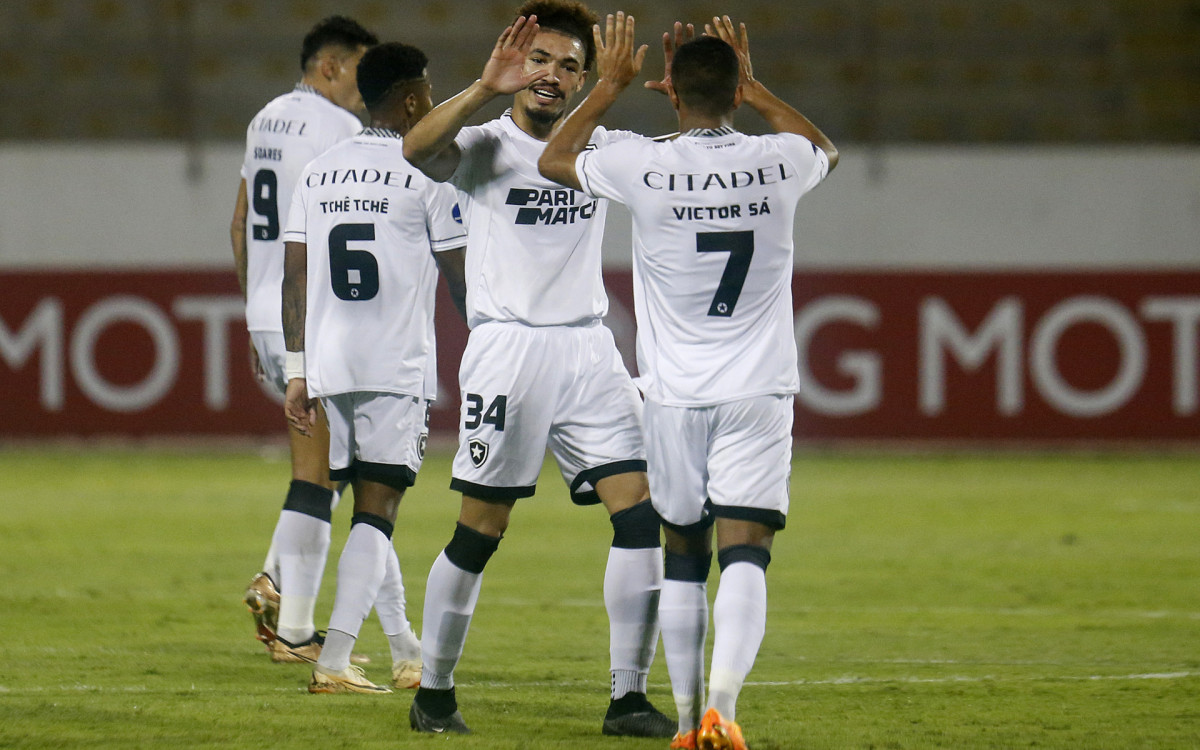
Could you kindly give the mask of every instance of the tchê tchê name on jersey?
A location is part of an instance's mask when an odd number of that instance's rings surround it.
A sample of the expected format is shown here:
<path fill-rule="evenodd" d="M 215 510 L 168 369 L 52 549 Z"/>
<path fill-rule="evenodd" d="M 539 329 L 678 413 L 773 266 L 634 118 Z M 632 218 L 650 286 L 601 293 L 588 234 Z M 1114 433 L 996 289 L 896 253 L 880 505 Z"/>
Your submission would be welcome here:
<path fill-rule="evenodd" d="M 562 189 L 510 188 L 505 205 L 521 206 L 517 212 L 515 224 L 523 225 L 543 224 L 547 225 L 564 224 L 572 224 L 579 220 L 590 220 L 595 212 L 597 202 L 593 200 L 586 203 L 579 203 L 577 198 L 580 194 L 577 191 Z"/>
<path fill-rule="evenodd" d="M 794 173 L 788 171 L 783 163 L 749 170 L 737 170 L 721 173 L 666 173 L 655 171 L 646 171 L 643 176 L 643 183 L 652 190 L 682 191 L 689 192 L 713 189 L 732 189 L 775 184 L 795 177 Z"/>

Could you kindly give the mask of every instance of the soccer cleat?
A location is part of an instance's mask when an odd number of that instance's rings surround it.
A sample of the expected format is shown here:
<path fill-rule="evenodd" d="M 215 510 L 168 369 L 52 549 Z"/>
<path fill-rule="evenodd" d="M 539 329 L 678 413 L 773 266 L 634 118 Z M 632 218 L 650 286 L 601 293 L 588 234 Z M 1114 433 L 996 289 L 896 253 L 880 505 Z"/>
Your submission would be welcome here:
<path fill-rule="evenodd" d="M 436 718 L 426 713 L 419 705 L 415 699 L 410 708 L 409 716 L 410 726 L 415 731 L 427 733 L 441 734 L 445 733 L 470 734 L 471 730 L 465 723 L 460 711 L 456 710 L 447 717 Z"/>
<path fill-rule="evenodd" d="M 670 750 L 697 750 L 697 730 L 693 729 L 685 733 L 676 733 L 669 746 Z"/>
<path fill-rule="evenodd" d="M 387 694 L 392 692 L 390 688 L 374 684 L 367 679 L 362 668 L 354 665 L 350 665 L 340 672 L 330 672 L 318 665 L 314 668 L 308 689 L 309 693 L 349 693 L 372 694 Z"/>
<path fill-rule="evenodd" d="M 418 660 L 402 660 L 394 662 L 392 666 L 392 686 L 397 689 L 417 689 L 420 685 L 422 662 Z"/>
<path fill-rule="evenodd" d="M 697 750 L 748 750 L 748 746 L 744 740 L 740 726 L 735 722 L 724 719 L 720 713 L 714 708 L 709 708 L 704 715 L 696 739 Z"/>
<path fill-rule="evenodd" d="M 620 736 L 670 738 L 676 733 L 677 723 L 655 708 L 649 701 L 644 693 L 630 692 L 621 698 L 611 701 L 602 725 L 603 735 Z"/>
<path fill-rule="evenodd" d="M 294 644 L 287 641 L 279 636 L 269 644 L 272 661 L 278 663 L 315 663 L 319 658 L 324 642 L 323 633 L 317 632 L 311 637 L 302 643 Z"/>
<path fill-rule="evenodd" d="M 273 581 L 266 572 L 260 572 L 253 577 L 245 592 L 243 600 L 254 619 L 256 630 L 256 638 L 269 646 L 276 639 L 277 635 L 280 595 Z"/>

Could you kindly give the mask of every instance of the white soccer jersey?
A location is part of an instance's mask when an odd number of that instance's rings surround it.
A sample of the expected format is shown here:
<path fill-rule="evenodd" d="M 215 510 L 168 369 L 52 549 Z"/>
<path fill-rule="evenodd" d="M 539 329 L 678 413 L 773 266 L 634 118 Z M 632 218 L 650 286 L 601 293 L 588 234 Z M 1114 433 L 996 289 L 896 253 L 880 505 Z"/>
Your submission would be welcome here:
<path fill-rule="evenodd" d="M 357 133 L 363 126 L 356 116 L 327 99 L 309 86 L 300 83 L 293 91 L 275 98 L 258 113 L 247 128 L 246 146 L 241 175 L 246 182 L 248 203 L 247 230 L 247 296 L 246 317 L 248 330 L 281 332 L 281 294 L 284 248 L 281 236 L 297 178 L 306 164 L 336 143 Z"/>
<path fill-rule="evenodd" d="M 463 128 L 455 139 L 463 156 L 450 182 L 466 194 L 463 207 L 469 237 L 466 265 L 468 323 L 472 328 L 485 321 L 518 322 L 533 326 L 563 325 L 602 318 L 609 308 L 601 274 L 601 246 L 607 202 L 591 198 L 541 177 L 536 164 L 546 144 L 519 129 L 509 111 L 499 118 L 479 126 Z M 591 140 L 597 146 L 641 136 L 625 131 L 607 131 L 599 127 Z"/>
<path fill-rule="evenodd" d="M 358 390 L 406 394 L 432 400 L 436 396 L 434 322 L 434 301 L 438 272 L 432 253 L 465 246 L 464 228 L 456 215 L 455 190 L 430 180 L 403 158 L 401 137 L 389 130 L 370 128 L 313 159 L 299 178 L 283 240 L 307 243 L 307 295 L 305 337 L 307 387 L 311 396 L 329 396 Z"/>
<path fill-rule="evenodd" d="M 727 127 L 715 130 L 693 131 L 669 142 L 629 141 L 580 154 L 576 162 L 577 177 L 587 194 L 620 201 L 629 206 L 633 221 L 633 259 L 639 386 L 650 399 L 672 406 L 705 406 L 762 395 L 794 393 L 798 387 L 797 358 L 792 322 L 793 219 L 798 199 L 822 180 L 828 171 L 828 157 L 808 140 L 793 133 L 751 137 Z"/>

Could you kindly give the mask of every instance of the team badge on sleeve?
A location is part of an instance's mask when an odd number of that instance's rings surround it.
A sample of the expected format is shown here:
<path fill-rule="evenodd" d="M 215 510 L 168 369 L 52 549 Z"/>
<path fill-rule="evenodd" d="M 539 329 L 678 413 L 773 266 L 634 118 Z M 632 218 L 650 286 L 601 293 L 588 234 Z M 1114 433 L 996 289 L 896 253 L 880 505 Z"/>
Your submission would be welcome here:
<path fill-rule="evenodd" d="M 468 443 L 470 459 L 475 467 L 481 467 L 487 460 L 489 453 L 489 444 L 477 438 L 472 438 Z"/>

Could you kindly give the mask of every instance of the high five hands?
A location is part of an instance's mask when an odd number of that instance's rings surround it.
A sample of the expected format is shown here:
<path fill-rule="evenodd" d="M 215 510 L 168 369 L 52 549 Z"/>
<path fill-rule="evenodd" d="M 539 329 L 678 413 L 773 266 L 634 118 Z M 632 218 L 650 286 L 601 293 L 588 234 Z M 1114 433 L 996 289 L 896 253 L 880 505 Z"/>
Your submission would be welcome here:
<path fill-rule="evenodd" d="M 598 82 L 607 81 L 622 90 L 639 75 L 649 45 L 643 45 L 634 51 L 635 20 L 632 15 L 627 16 L 622 10 L 615 14 L 607 15 L 603 35 L 598 23 L 592 27 L 597 56 Z"/>
<path fill-rule="evenodd" d="M 525 73 L 525 64 L 535 37 L 539 30 L 536 15 L 518 17 L 513 25 L 506 28 L 498 39 L 489 59 L 485 66 L 478 82 L 497 95 L 515 94 L 548 75 L 548 71 L 542 69 L 532 73 Z"/>

